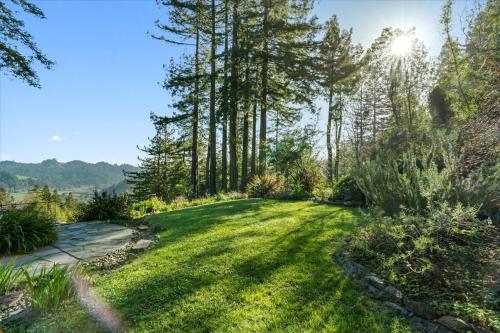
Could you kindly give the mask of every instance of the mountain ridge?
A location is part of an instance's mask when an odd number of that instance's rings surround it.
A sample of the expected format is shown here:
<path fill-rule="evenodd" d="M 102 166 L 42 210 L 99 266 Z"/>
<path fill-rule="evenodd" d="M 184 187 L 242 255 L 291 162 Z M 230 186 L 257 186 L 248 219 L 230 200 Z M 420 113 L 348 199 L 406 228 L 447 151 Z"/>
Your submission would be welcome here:
<path fill-rule="evenodd" d="M 55 159 L 48 159 L 38 163 L 27 163 L 11 161 L 0 161 L 0 186 L 1 186 L 12 192 L 16 192 L 28 190 L 36 184 L 42 186 L 47 185 L 52 188 L 63 190 L 79 187 L 91 186 L 102 189 L 112 186 L 119 183 L 124 180 L 123 171 L 133 171 L 139 169 L 134 166 L 126 163 L 120 164 L 112 164 L 104 161 L 92 163 L 76 160 L 65 162 L 60 162 Z"/>

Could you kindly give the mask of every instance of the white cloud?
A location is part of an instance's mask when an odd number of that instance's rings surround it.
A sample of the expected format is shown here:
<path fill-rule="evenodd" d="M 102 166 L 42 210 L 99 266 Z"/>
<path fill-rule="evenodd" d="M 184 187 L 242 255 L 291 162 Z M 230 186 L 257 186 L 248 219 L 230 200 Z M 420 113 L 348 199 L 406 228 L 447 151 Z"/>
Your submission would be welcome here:
<path fill-rule="evenodd" d="M 74 135 L 79 136 L 81 135 L 81 132 L 80 131 L 76 131 L 75 130 Z"/>
<path fill-rule="evenodd" d="M 54 135 L 49 138 L 50 143 L 51 142 L 61 142 L 66 140 L 62 137 L 58 135 Z"/>

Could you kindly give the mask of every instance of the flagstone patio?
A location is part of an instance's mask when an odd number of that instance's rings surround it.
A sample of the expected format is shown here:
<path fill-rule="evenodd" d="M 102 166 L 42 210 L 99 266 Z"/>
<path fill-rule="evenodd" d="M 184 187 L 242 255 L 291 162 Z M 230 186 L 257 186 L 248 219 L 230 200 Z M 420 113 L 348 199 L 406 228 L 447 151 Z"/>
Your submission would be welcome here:
<path fill-rule="evenodd" d="M 0 261 L 3 265 L 13 260 L 16 267 L 26 266 L 30 272 L 43 267 L 52 267 L 54 264 L 61 265 L 73 266 L 79 262 L 89 261 L 95 258 L 102 257 L 109 253 L 126 246 L 131 242 L 132 238 L 133 230 L 123 226 L 102 222 L 81 222 L 83 223 L 63 224 L 58 226 L 59 239 L 52 245 L 41 248 L 30 254 L 14 256 L 0 257 Z"/>

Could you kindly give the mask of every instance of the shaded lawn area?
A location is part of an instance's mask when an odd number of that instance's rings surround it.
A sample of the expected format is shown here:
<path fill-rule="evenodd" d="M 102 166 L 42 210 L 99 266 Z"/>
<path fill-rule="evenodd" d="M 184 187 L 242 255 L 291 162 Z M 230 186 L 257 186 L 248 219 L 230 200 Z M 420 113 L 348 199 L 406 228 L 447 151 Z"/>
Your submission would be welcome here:
<path fill-rule="evenodd" d="M 167 229 L 161 233 L 161 240 L 154 249 L 133 262 L 106 275 L 94 277 L 101 295 L 110 302 L 121 315 L 131 332 L 355 332 L 412 332 L 407 323 L 364 295 L 361 289 L 347 279 L 337 265 L 332 262 L 331 255 L 340 239 L 362 225 L 362 220 L 356 211 L 340 207 L 320 205 L 309 202 L 296 202 L 265 200 L 240 200 L 180 210 L 148 217 L 149 222 L 161 224 Z"/>

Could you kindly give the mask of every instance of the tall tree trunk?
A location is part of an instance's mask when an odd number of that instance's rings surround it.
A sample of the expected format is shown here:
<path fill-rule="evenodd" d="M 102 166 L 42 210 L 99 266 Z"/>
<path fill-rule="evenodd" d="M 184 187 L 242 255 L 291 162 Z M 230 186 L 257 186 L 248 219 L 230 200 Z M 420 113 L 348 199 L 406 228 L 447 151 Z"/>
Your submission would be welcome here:
<path fill-rule="evenodd" d="M 328 108 L 328 115 L 326 133 L 327 156 L 327 173 L 328 181 L 332 182 L 333 180 L 333 158 L 331 138 L 331 129 L 333 114 L 333 109 L 332 105 L 333 99 L 333 90 L 331 87 L 329 91 Z"/>
<path fill-rule="evenodd" d="M 245 100 L 243 120 L 242 157 L 242 168 L 240 190 L 242 192 L 245 190 L 248 178 L 248 161 L 249 123 L 249 115 L 251 104 L 250 98 L 251 94 L 250 87 L 250 69 L 248 55 L 248 49 L 245 57 L 246 61 L 245 78 L 246 85 L 245 94 Z"/>
<path fill-rule="evenodd" d="M 334 170 L 335 180 L 338 182 L 339 178 L 340 150 L 340 144 L 342 127 L 343 115 L 343 106 L 342 95 L 340 94 L 339 102 L 337 112 L 335 119 L 335 148 L 336 152 L 335 157 L 335 161 Z"/>
<path fill-rule="evenodd" d="M 216 42 L 216 31 L 215 26 L 216 22 L 216 13 L 215 0 L 211 0 L 211 54 L 210 58 L 211 68 L 210 97 L 210 104 L 209 135 L 210 166 L 209 172 L 209 190 L 210 194 L 215 194 L 217 191 L 216 154 L 216 121 L 215 116 L 216 82 Z"/>
<path fill-rule="evenodd" d="M 210 172 L 211 156 L 211 152 L 210 145 L 207 145 L 207 154 L 205 164 L 205 193 L 208 193 L 210 184 Z"/>
<path fill-rule="evenodd" d="M 276 110 L 275 129 L 275 137 L 274 148 L 276 152 L 278 150 L 279 136 L 279 114 L 280 116 L 279 111 Z M 274 170 L 277 175 L 278 172 L 278 166 L 275 162 L 275 170 Z"/>
<path fill-rule="evenodd" d="M 229 55 L 228 51 L 229 29 L 229 24 L 228 20 L 229 14 L 229 10 L 228 6 L 229 0 L 225 0 L 224 5 L 224 62 L 223 69 L 224 75 L 222 91 L 222 100 L 221 104 L 222 114 L 222 143 L 221 152 L 222 156 L 221 163 L 221 185 L 222 191 L 227 192 L 227 128 L 228 118 L 229 96 L 229 79 L 228 75 L 229 67 Z"/>
<path fill-rule="evenodd" d="M 268 87 L 267 83 L 268 69 L 268 56 L 269 51 L 268 46 L 268 37 L 269 31 L 268 20 L 270 0 L 264 0 L 264 7 L 263 30 L 264 35 L 263 42 L 262 60 L 261 83 L 260 125 L 259 138 L 259 174 L 265 174 L 267 166 L 266 150 L 267 140 L 266 141 L 267 131 L 267 101 Z"/>
<path fill-rule="evenodd" d="M 229 140 L 230 162 L 230 190 L 235 191 L 238 189 L 238 175 L 237 152 L 237 130 L 238 108 L 238 85 L 239 55 L 238 33 L 239 25 L 239 0 L 234 0 L 233 5 L 233 16 L 232 39 L 231 66 L 231 85 L 230 108 L 230 127 Z"/>
<path fill-rule="evenodd" d="M 199 112 L 199 66 L 200 68 L 199 59 L 199 47 L 200 33 L 199 24 L 197 23 L 196 31 L 195 52 L 195 75 L 194 100 L 192 120 L 192 136 L 191 159 L 191 175 L 192 191 L 194 196 L 197 197 L 199 193 L 199 182 L 198 159 L 198 134 Z M 198 12 L 197 14 L 197 22 L 198 20 Z"/>
<path fill-rule="evenodd" d="M 251 163 L 250 161 L 251 166 L 250 175 L 252 179 L 255 176 L 256 172 L 256 136 L 257 114 L 257 89 L 256 91 L 253 102 L 252 121 L 252 131 L 251 152 Z"/>

